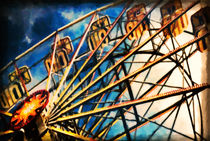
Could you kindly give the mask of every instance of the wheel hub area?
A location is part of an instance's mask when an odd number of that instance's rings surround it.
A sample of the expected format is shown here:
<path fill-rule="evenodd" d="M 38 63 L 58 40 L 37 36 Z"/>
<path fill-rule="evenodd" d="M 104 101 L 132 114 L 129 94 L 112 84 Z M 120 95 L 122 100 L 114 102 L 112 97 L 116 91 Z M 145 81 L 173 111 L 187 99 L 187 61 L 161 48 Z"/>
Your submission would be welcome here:
<path fill-rule="evenodd" d="M 17 110 L 14 112 L 10 122 L 10 128 L 13 130 L 18 130 L 23 127 L 25 126 L 37 116 L 40 115 L 40 114 L 46 106 L 48 102 L 49 96 L 49 92 L 45 90 L 40 90 L 33 93 L 33 94 L 29 96 L 19 104 Z"/>

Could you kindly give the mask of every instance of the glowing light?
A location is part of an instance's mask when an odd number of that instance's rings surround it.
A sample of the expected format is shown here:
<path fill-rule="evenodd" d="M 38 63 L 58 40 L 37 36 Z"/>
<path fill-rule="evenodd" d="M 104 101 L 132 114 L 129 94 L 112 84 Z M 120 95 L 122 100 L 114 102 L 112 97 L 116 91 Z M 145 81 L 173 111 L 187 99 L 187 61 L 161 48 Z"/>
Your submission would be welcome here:
<path fill-rule="evenodd" d="M 10 125 L 11 123 L 11 128 L 15 130 L 18 130 L 26 125 L 34 118 L 42 112 L 42 111 L 46 106 L 48 102 L 49 92 L 45 90 L 41 90 L 34 93 L 30 96 L 25 99 L 18 107 L 19 107 L 15 112 L 12 117 L 11 120 Z"/>

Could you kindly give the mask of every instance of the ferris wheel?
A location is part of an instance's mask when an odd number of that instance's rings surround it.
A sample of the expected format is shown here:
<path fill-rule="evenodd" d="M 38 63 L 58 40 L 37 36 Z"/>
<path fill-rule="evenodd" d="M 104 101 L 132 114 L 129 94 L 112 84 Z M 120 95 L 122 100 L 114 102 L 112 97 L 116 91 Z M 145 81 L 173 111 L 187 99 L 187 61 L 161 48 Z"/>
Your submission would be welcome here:
<path fill-rule="evenodd" d="M 208 83 L 201 83 L 197 74 L 200 70 L 194 64 L 197 56 L 208 50 L 209 34 L 209 7 L 201 7 L 199 1 L 191 2 L 183 4 L 180 0 L 159 1 L 152 3 L 143 3 L 139 1 L 118 1 L 97 9 L 83 16 L 60 28 L 21 54 L 0 70 L 3 85 L 1 86 L 0 105 L 1 130 L 0 137 L 5 140 L 81 140 L 175 140 L 179 139 L 188 140 L 205 140 L 204 135 L 201 101 L 200 97 L 202 91 L 210 87 Z M 114 9 L 118 9 L 117 13 L 111 14 Z"/>

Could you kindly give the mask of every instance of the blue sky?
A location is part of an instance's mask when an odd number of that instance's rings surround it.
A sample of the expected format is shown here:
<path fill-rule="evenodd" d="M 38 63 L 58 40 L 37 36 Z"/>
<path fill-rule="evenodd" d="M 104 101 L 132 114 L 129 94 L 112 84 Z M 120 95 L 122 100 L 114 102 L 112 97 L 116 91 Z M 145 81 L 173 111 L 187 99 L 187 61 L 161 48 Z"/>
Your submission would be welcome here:
<path fill-rule="evenodd" d="M 77 1 L 77 3 L 73 2 L 65 3 L 54 3 L 50 4 L 45 2 L 46 3 L 30 3 L 30 2 L 25 5 L 19 2 L 12 4 L 5 4 L 1 10 L 1 31 L 3 31 L 1 37 L 1 46 L 0 50 L 1 54 L 0 61 L 0 68 L 1 68 L 20 54 L 38 42 L 51 33 L 57 29 L 74 20 L 80 16 L 85 14 L 108 3 L 105 1 L 101 2 L 95 1 L 90 1 L 90 2 L 81 0 L 83 1 Z"/>

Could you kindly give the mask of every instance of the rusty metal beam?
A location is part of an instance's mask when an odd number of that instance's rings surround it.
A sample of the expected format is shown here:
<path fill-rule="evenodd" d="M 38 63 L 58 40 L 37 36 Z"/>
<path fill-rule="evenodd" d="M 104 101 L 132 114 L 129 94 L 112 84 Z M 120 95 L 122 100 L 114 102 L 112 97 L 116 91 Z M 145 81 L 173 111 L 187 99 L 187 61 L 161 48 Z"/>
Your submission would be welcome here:
<path fill-rule="evenodd" d="M 203 35 L 194 39 L 189 42 L 188 42 L 172 51 L 160 57 L 144 66 L 131 73 L 117 81 L 98 91 L 94 93 L 88 97 L 69 107 L 61 111 L 57 111 L 56 113 L 57 115 L 53 118 L 51 120 L 56 118 L 65 113 L 77 107 L 85 102 L 86 102 L 91 99 L 112 88 L 129 79 L 142 72 L 150 68 L 156 64 L 160 62 L 174 54 L 184 49 L 190 45 L 198 41 L 208 35 L 208 33 L 207 33 Z M 78 93 L 78 94 L 73 96 L 72 98 L 68 100 L 68 103 L 70 103 L 74 101 L 78 96 L 82 94 L 85 89 L 86 91 L 86 88 L 85 88 L 79 92 Z M 95 80 L 96 81 L 102 77 L 104 76 L 102 75 Z M 91 85 L 93 85 L 92 83 L 87 86 L 87 87 Z M 68 105 L 67 103 L 65 106 Z M 61 113 L 58 113 L 59 112 Z"/>
<path fill-rule="evenodd" d="M 151 36 L 141 44 L 137 47 L 130 51 L 127 55 L 122 58 L 117 62 L 110 68 L 99 77 L 93 82 L 91 83 L 87 86 L 81 91 L 79 92 L 71 98 L 68 102 L 61 106 L 59 111 L 55 112 L 52 116 L 53 116 L 59 112 L 60 110 L 64 108 L 79 96 L 85 91 L 95 84 L 97 82 L 111 71 L 116 67 L 119 65 L 128 58 L 145 45 L 156 36 L 166 28 L 169 26 L 176 20 L 185 13 L 191 8 L 198 3 L 196 2 L 195 2 L 187 8 L 175 18 L 167 24 L 164 26 L 159 30 Z M 79 85 L 85 81 L 84 79 L 87 79 L 88 76 L 92 74 L 109 55 L 120 45 L 128 35 L 130 35 L 131 32 L 129 32 L 124 36 L 125 38 L 121 38 L 123 39 L 119 41 L 106 55 L 86 76 L 82 81 L 81 83 L 80 83 L 76 86 L 74 88 L 70 93 L 66 95 L 66 97 L 63 101 L 70 95 L 77 90 L 78 87 L 79 89 Z M 192 43 L 189 42 L 185 44 L 187 45 L 188 43 L 189 45 L 195 42 L 196 41 L 191 41 Z M 177 51 L 177 49 L 176 48 L 175 53 L 173 53 L 174 55 Z M 152 11 L 153 8 L 152 7 L 150 11 Z M 185 45 L 182 49 L 186 47 Z M 162 60 L 164 59 L 158 58 Z M 60 105 L 62 104 L 64 103 L 60 103 Z M 136 27 L 132 28 L 135 29 Z M 130 30 L 132 31 L 134 30 Z M 156 4 L 155 5 L 156 7 Z"/>
<path fill-rule="evenodd" d="M 51 110 L 52 103 L 53 103 L 57 95 L 60 91 L 62 87 L 64 82 L 66 79 L 68 74 L 71 69 L 76 58 L 86 38 L 87 34 L 89 31 L 90 27 L 92 24 L 96 15 L 95 13 L 91 18 L 91 19 L 85 31 L 85 32 L 82 37 L 76 49 L 76 50 L 73 55 L 69 63 L 68 62 L 68 66 L 67 66 L 63 75 L 55 92 L 54 94 L 53 92 L 53 97 L 51 101 L 49 103 L 49 107 L 50 109 L 48 111 L 51 111 L 52 109 Z M 60 97 L 64 96 L 62 94 L 64 93 L 61 93 Z M 47 114 L 48 117 L 49 112 Z M 55 47 L 55 42 L 54 45 Z"/>
<path fill-rule="evenodd" d="M 73 92 L 77 90 L 80 86 L 94 71 L 90 71 L 92 72 L 87 74 L 89 75 L 84 76 L 86 77 L 82 79 L 79 83 L 79 84 L 76 85 L 72 91 L 71 89 L 71 92 L 66 95 L 65 96 L 61 101 L 61 99 L 65 93 L 66 93 L 70 86 L 72 86 L 73 83 L 85 67 L 86 65 L 90 60 L 102 44 L 103 42 L 107 37 L 111 31 L 117 23 L 122 16 L 126 10 L 128 6 L 131 3 L 128 3 L 117 18 L 115 20 L 111 26 L 106 33 L 106 34 L 101 40 L 97 46 L 91 53 L 88 58 L 83 64 L 72 79 L 71 80 L 64 90 L 61 93 L 61 97 L 59 98 L 55 101 L 55 105 L 57 105 L 58 101 L 59 103 L 57 107 L 57 108 L 52 110 L 55 111 L 61 104 L 60 103 L 64 103 L 64 102 Z M 93 70 L 95 70 L 99 67 L 94 67 L 95 69 Z"/>
<path fill-rule="evenodd" d="M 70 131 L 62 130 L 61 128 L 57 127 L 48 127 L 48 129 L 53 131 L 67 135 L 73 137 L 71 138 L 76 138 L 82 140 L 88 141 L 92 139 L 91 138 L 82 136 L 74 133 Z"/>
<path fill-rule="evenodd" d="M 165 93 L 159 94 L 152 96 L 135 100 L 132 100 L 128 102 L 124 102 L 111 106 L 100 108 L 92 111 L 76 114 L 63 117 L 58 118 L 57 120 L 51 121 L 50 120 L 49 124 L 53 124 L 59 122 L 67 120 L 75 119 L 87 116 L 90 116 L 94 114 L 98 114 L 104 112 L 116 110 L 120 108 L 124 108 L 127 107 L 141 104 L 162 99 L 179 95 L 181 95 L 192 92 L 197 91 L 204 90 L 202 89 L 210 88 L 210 85 L 206 84 L 208 83 L 202 83 L 204 84 L 195 85 L 191 87 L 183 88 L 176 90 L 170 91 Z"/>

